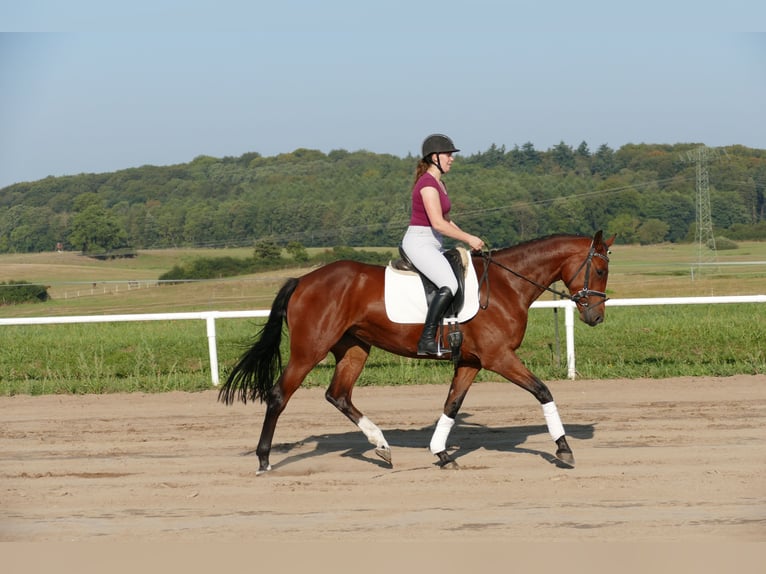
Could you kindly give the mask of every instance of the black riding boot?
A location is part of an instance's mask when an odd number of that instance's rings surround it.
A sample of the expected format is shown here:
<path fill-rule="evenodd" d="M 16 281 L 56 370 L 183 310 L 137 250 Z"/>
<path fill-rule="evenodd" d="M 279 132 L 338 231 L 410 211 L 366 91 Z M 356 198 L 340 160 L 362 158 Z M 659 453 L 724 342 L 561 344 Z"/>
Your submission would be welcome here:
<path fill-rule="evenodd" d="M 453 299 L 454 295 L 449 287 L 441 287 L 431 302 L 427 312 L 424 328 L 420 339 L 418 343 L 417 355 L 439 355 L 439 353 L 436 337 L 439 325 Z"/>

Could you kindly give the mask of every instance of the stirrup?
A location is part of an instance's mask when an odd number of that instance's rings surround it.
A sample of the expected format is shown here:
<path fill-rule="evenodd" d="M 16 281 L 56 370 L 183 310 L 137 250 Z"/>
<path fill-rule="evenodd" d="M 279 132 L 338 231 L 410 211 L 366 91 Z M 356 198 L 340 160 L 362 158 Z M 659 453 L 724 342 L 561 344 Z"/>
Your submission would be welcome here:
<path fill-rule="evenodd" d="M 440 337 L 432 341 L 428 341 L 424 343 L 418 341 L 417 352 L 417 356 L 423 356 L 442 357 L 449 354 L 450 350 L 441 347 L 440 341 Z"/>

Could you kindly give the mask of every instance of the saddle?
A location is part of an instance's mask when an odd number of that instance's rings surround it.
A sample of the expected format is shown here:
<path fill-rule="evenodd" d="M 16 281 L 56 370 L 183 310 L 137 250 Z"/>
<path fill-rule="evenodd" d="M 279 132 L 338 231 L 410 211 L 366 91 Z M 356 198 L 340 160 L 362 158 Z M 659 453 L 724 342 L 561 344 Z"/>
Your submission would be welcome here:
<path fill-rule="evenodd" d="M 453 270 L 458 282 L 458 288 L 449 307 L 444 316 L 449 324 L 448 332 L 446 336 L 453 362 L 457 365 L 459 359 L 463 336 L 457 316 L 463 307 L 465 299 L 465 280 L 468 254 L 465 249 L 453 248 L 443 253 Z M 390 266 L 398 271 L 413 272 L 418 274 L 424 287 L 427 305 L 430 305 L 439 287 L 417 269 L 400 246 L 399 249 L 400 259 L 391 262 Z M 444 339 L 444 318 L 439 324 L 439 347 Z"/>
<path fill-rule="evenodd" d="M 457 316 L 464 304 L 465 279 L 468 253 L 463 249 L 457 248 L 453 248 L 443 253 L 453 270 L 458 282 L 458 289 L 454 296 L 453 300 L 445 315 L 448 317 Z M 414 272 L 418 274 L 423 284 L 427 303 L 429 306 L 439 287 L 419 271 L 407 256 L 400 245 L 399 250 L 400 259 L 391 261 L 390 265 L 396 270 Z"/>

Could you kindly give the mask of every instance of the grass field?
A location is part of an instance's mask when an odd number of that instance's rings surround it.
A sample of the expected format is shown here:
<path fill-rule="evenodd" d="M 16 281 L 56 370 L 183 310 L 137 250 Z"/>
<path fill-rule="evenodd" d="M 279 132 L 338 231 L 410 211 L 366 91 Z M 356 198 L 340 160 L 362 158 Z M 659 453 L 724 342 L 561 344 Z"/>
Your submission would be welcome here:
<path fill-rule="evenodd" d="M 116 323 L 3 327 L 0 331 L 0 395 L 75 392 L 198 390 L 210 387 L 210 378 L 204 322 L 175 322 Z M 0 317 L 21 317 L 255 309 L 266 309 L 284 279 L 301 271 L 285 270 L 244 277 L 174 285 L 157 285 L 157 278 L 173 266 L 195 257 L 220 255 L 249 257 L 251 249 L 229 250 L 163 250 L 142 252 L 134 259 L 98 261 L 67 252 L 0 256 L 0 282 L 15 280 L 46 284 L 53 299 L 45 303 L 0 307 Z M 610 307 L 604 324 L 593 329 L 577 322 L 576 335 L 578 376 L 587 378 L 648 377 L 655 378 L 683 375 L 728 375 L 766 372 L 766 304 L 730 304 L 722 305 Z M 766 243 L 741 243 L 738 249 L 718 252 L 716 265 L 696 268 L 697 253 L 694 245 L 615 246 L 612 251 L 608 295 L 614 298 L 766 294 Z M 556 322 L 561 339 L 564 335 L 563 313 L 539 308 L 531 312 L 529 329 L 519 354 L 541 379 L 565 379 L 564 342 L 556 338 Z M 358 384 L 446 383 L 451 377 L 451 364 L 404 359 L 375 351 Z M 259 327 L 257 320 L 232 319 L 217 321 L 219 358 L 223 376 Z M 326 385 L 332 372 L 332 359 L 310 373 L 308 384 Z M 496 375 L 482 371 L 478 380 L 498 380 Z"/>

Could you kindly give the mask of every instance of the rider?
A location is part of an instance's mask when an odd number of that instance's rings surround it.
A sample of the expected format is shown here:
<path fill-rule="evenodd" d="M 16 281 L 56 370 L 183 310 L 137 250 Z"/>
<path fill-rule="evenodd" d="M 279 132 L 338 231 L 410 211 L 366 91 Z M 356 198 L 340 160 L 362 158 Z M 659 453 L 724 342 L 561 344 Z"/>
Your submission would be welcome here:
<path fill-rule="evenodd" d="M 410 223 L 402 242 L 402 249 L 415 267 L 439 288 L 428 309 L 422 334 L 417 349 L 417 355 L 440 355 L 436 339 L 438 326 L 445 314 L 458 288 L 458 281 L 449 263 L 443 254 L 443 236 L 467 243 L 472 250 L 481 250 L 485 244 L 480 238 L 463 231 L 449 217 L 451 203 L 441 176 L 449 171 L 453 161 L 453 153 L 459 151 L 450 138 L 442 134 L 434 134 L 427 137 L 422 144 L 422 156 L 416 168 L 415 181 L 412 191 L 412 211 Z"/>

